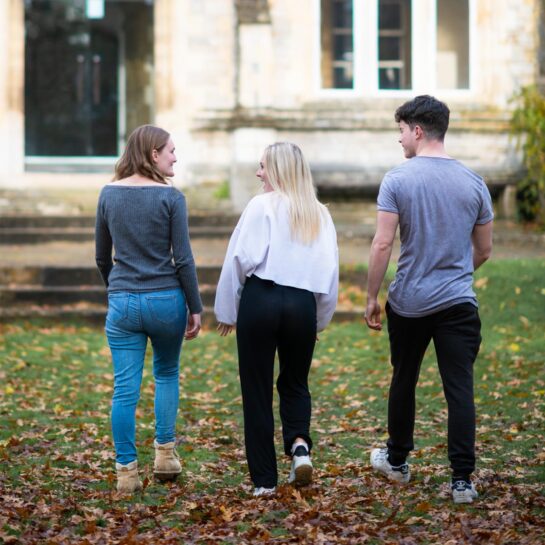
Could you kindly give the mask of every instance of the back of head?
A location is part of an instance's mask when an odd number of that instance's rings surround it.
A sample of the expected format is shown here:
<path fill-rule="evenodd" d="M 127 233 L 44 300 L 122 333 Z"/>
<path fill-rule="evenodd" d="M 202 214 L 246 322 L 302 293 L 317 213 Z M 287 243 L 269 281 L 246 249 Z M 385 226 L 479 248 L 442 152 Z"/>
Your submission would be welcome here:
<path fill-rule="evenodd" d="M 297 145 L 287 142 L 278 142 L 267 147 L 264 153 L 265 168 L 269 182 L 273 189 L 287 197 L 289 202 L 290 225 L 292 238 L 306 244 L 312 243 L 320 233 L 322 217 L 322 206 L 317 199 L 310 168 L 301 150 Z"/>
<path fill-rule="evenodd" d="M 402 121 L 408 124 L 412 129 L 417 125 L 421 126 L 427 139 L 443 141 L 448 128 L 450 111 L 446 104 L 435 98 L 429 95 L 421 95 L 405 103 L 396 110 L 395 115 L 395 121 L 398 123 Z"/>
<path fill-rule="evenodd" d="M 166 178 L 163 173 L 158 170 L 153 160 L 153 150 L 161 151 L 167 143 L 170 137 L 168 132 L 158 127 L 151 125 L 143 125 L 138 127 L 130 134 L 124 151 L 117 164 L 116 162 L 114 180 L 119 180 L 137 174 L 161 183 L 167 183 Z"/>

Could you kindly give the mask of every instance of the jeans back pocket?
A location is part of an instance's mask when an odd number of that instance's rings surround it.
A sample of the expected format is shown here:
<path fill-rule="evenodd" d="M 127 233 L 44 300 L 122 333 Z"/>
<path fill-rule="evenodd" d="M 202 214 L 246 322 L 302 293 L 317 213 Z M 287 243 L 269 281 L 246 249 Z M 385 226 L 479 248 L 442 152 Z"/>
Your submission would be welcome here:
<path fill-rule="evenodd" d="M 127 319 L 128 317 L 128 310 L 129 294 L 108 294 L 108 308 L 106 320 L 114 324 L 117 324 Z"/>
<path fill-rule="evenodd" d="M 146 301 L 151 315 L 154 320 L 166 324 L 171 324 L 178 321 L 180 317 L 180 313 L 179 306 L 176 295 L 172 294 L 164 295 L 150 295 L 146 296 Z"/>

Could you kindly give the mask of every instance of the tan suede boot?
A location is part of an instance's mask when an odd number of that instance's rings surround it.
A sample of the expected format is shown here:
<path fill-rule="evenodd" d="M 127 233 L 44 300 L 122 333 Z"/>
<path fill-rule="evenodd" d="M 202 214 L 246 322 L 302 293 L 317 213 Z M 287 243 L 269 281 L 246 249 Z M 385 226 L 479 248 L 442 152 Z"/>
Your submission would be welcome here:
<path fill-rule="evenodd" d="M 158 444 L 156 440 L 154 443 L 155 450 L 154 473 L 154 477 L 159 480 L 164 481 L 175 480 L 181 472 L 182 470 L 178 455 L 175 449 L 175 441 L 164 444 Z"/>
<path fill-rule="evenodd" d="M 136 460 L 125 465 L 116 463 L 117 481 L 117 491 L 121 493 L 129 494 L 142 489 L 142 483 L 139 478 L 138 473 L 138 463 Z"/>

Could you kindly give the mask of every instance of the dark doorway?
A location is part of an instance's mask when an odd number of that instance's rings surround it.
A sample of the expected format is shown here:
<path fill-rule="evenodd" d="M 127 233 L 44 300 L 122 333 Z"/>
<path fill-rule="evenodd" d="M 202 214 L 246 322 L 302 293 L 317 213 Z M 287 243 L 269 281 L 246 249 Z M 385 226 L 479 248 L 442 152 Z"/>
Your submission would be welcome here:
<path fill-rule="evenodd" d="M 136 14 L 152 28 L 152 2 L 135 0 L 122 2 L 111 0 L 106 2 L 104 18 L 88 19 L 85 0 L 27 0 L 25 14 L 26 41 L 25 60 L 25 152 L 27 156 L 74 157 L 117 156 L 125 137 L 126 119 L 125 72 L 125 57 L 132 52 L 126 50 L 127 35 Z M 152 56 L 153 46 L 151 42 L 147 58 L 141 61 L 142 67 Z M 144 117 L 142 123 L 150 122 L 151 104 Z M 144 36 L 152 34 L 151 28 Z"/>

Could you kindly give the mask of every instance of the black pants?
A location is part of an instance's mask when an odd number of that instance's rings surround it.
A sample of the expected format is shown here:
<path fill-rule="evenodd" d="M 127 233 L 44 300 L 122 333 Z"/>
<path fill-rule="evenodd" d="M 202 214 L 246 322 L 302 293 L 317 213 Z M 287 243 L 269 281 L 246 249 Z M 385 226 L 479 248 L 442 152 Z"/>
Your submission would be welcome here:
<path fill-rule="evenodd" d="M 294 438 L 303 437 L 311 448 L 312 444 L 309 433 L 311 414 L 311 398 L 308 386 L 308 378 L 316 337 L 316 303 L 314 295 L 309 291 L 280 285 L 252 276 L 246 282 L 242 292 L 237 322 L 237 338 L 241 387 L 243 400 L 245 445 L 251 479 L 256 487 L 273 487 L 277 485 L 278 476 L 274 443 L 274 420 L 272 411 L 274 367 L 275 354 L 278 349 L 280 369 L 277 385 L 280 401 L 280 409 L 285 453 L 289 455 Z"/>
<path fill-rule="evenodd" d="M 473 365 L 479 351 L 481 323 L 476 306 L 464 302 L 423 318 L 407 318 L 396 314 L 387 303 L 386 307 L 393 373 L 389 394 L 388 413 L 388 447 L 390 463 L 397 465 L 404 462 L 409 452 L 414 448 L 413 437 L 415 418 L 415 391 L 422 360 L 429 343 L 433 339 L 444 392 L 448 407 L 448 454 L 454 476 L 470 475 L 475 470 L 475 413 L 473 383 Z"/>

